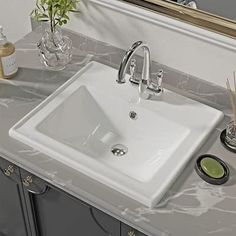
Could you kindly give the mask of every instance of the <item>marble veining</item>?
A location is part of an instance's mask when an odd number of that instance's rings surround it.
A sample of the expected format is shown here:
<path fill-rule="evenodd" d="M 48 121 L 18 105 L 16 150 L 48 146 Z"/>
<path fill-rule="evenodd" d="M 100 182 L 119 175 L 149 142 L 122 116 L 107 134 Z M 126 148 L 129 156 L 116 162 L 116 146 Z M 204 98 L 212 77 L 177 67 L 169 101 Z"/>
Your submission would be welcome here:
<path fill-rule="evenodd" d="M 236 176 L 235 172 L 236 164 L 236 156 L 223 148 L 219 140 L 219 135 L 232 115 L 229 103 L 225 89 L 213 84 L 185 74 L 154 62 L 152 64 L 152 77 L 156 76 L 158 69 L 163 68 L 165 72 L 164 81 L 164 87 L 222 110 L 226 116 L 224 120 L 214 131 L 207 141 L 195 155 L 159 204 L 153 209 L 146 208 L 135 201 L 99 183 L 95 183 L 92 179 L 62 164 L 40 152 L 10 138 L 7 131 L 20 119 L 54 91 L 87 63 L 94 60 L 105 64 L 117 69 L 125 51 L 102 42 L 97 41 L 80 34 L 76 34 L 71 31 L 66 32 L 72 39 L 74 48 L 72 61 L 65 70 L 57 72 L 48 71 L 40 64 L 36 44 L 43 27 L 38 27 L 16 44 L 17 50 L 17 56 L 20 68 L 19 72 L 13 80 L 0 80 L 0 155 L 19 166 L 62 189 L 149 235 L 164 236 L 182 236 L 186 235 L 199 236 L 213 235 L 218 236 L 236 236 L 236 225 L 235 221 L 236 213 Z M 229 164 L 231 172 L 230 182 L 222 186 L 209 185 L 200 179 L 193 169 L 195 159 L 202 153 L 209 153 L 217 155 Z M 137 64 L 138 72 L 141 71 L 142 58 L 137 57 Z"/>
<path fill-rule="evenodd" d="M 230 205 L 230 209 L 224 209 L 216 206 L 217 204 L 223 201 L 227 200 L 231 200 L 236 201 L 236 196 L 230 196 L 224 192 L 222 187 L 218 186 L 212 186 L 204 182 L 195 182 L 197 183 L 192 183 L 190 188 L 187 188 L 177 193 L 172 196 L 166 198 L 159 204 L 154 209 L 150 209 L 145 207 L 140 207 L 135 209 L 135 211 L 129 210 L 129 208 L 124 208 L 121 206 L 118 207 L 122 210 L 122 215 L 133 215 L 135 221 L 149 221 L 148 218 L 145 218 L 146 215 L 153 215 L 157 213 L 172 214 L 176 213 L 187 214 L 193 216 L 198 217 L 206 213 L 210 210 L 214 210 L 216 211 L 223 212 L 231 214 L 236 214 L 236 206 L 234 211 Z M 194 198 L 197 202 L 196 207 L 192 204 L 176 203 L 173 201 L 182 197 L 189 197 Z"/>

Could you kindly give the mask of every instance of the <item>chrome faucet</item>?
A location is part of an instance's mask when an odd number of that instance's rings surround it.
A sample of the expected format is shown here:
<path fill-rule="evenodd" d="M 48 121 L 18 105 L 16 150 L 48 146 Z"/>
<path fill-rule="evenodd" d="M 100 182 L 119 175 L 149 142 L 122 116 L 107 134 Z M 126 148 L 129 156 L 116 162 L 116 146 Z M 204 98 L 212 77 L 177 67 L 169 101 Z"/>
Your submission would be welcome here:
<path fill-rule="evenodd" d="M 118 73 L 117 83 L 122 84 L 126 82 L 125 80 L 125 76 L 128 65 L 131 60 L 131 74 L 130 82 L 134 83 L 139 85 L 138 92 L 139 90 L 139 96 L 144 99 L 147 99 L 152 95 L 162 94 L 163 90 L 161 86 L 163 74 L 162 70 L 159 71 L 157 80 L 153 81 L 150 76 L 150 66 L 151 62 L 150 57 L 150 51 L 148 46 L 145 42 L 141 41 L 136 41 L 126 53 L 122 60 Z M 134 74 L 135 64 L 134 66 L 135 61 L 134 59 L 130 60 L 139 48 L 143 48 L 144 56 L 143 65 L 141 79 L 134 78 Z"/>

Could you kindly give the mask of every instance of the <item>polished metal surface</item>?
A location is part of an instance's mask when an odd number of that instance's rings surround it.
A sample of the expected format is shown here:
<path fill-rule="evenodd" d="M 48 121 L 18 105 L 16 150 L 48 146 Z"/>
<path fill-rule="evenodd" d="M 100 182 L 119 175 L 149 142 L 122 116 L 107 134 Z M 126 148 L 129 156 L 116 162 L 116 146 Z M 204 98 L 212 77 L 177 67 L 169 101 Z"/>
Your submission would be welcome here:
<path fill-rule="evenodd" d="M 151 64 L 150 55 L 150 50 L 146 42 L 140 41 L 136 41 L 131 47 L 125 54 L 120 65 L 118 73 L 117 83 L 122 84 L 126 82 L 125 79 L 125 74 L 129 63 L 131 60 L 130 70 L 131 74 L 130 78 L 130 82 L 140 85 L 138 87 L 139 97 L 143 99 L 149 99 L 151 95 L 152 96 L 158 95 L 162 93 L 163 91 L 162 87 L 161 87 L 163 75 L 163 71 L 159 72 L 158 74 L 159 78 L 156 80 L 151 80 L 150 73 L 150 62 Z M 135 75 L 136 61 L 132 59 L 133 55 L 142 47 L 144 55 L 142 72 L 141 79 L 139 79 L 135 78 Z"/>
<path fill-rule="evenodd" d="M 9 176 L 14 173 L 14 169 L 13 165 L 9 165 L 6 169 L 3 170 L 5 171 L 3 171 L 6 176 Z"/>
<path fill-rule="evenodd" d="M 136 112 L 134 111 L 132 111 L 129 113 L 129 117 L 133 120 L 137 120 L 138 116 Z"/>
<path fill-rule="evenodd" d="M 113 146 L 112 145 L 111 151 L 114 156 L 120 157 L 125 155 L 126 153 L 127 155 L 128 150 L 129 149 L 125 146 L 121 144 L 117 144 Z"/>
<path fill-rule="evenodd" d="M 151 80 L 151 82 L 148 89 L 149 89 L 150 93 L 153 92 L 154 97 L 156 95 L 160 95 L 162 94 L 164 90 L 162 86 L 163 77 L 164 75 L 164 71 L 161 69 L 160 69 L 157 74 L 156 78 Z"/>
<path fill-rule="evenodd" d="M 125 75 L 127 67 L 133 55 L 141 48 L 143 49 L 144 56 L 142 74 L 141 79 L 139 83 L 139 90 L 138 88 L 140 98 L 147 99 L 149 98 L 149 95 L 146 91 L 149 85 L 150 79 L 150 51 L 148 46 L 145 42 L 141 41 L 136 41 L 126 53 L 120 65 L 120 67 L 118 73 L 118 77 L 117 82 L 120 84 L 125 83 Z"/>
<path fill-rule="evenodd" d="M 117 82 L 121 84 L 124 83 L 125 83 L 125 75 L 127 67 L 131 59 L 136 52 L 141 48 L 142 48 L 144 53 L 144 57 L 142 73 L 142 80 L 149 80 L 150 76 L 150 51 L 148 46 L 145 42 L 141 41 L 136 41 L 126 53 L 122 60 L 118 73 L 118 75 Z"/>
<path fill-rule="evenodd" d="M 135 232 L 136 231 L 132 230 L 128 232 L 127 236 L 136 236 Z"/>
<path fill-rule="evenodd" d="M 132 60 L 131 58 L 130 69 L 130 79 L 129 77 L 130 82 L 135 84 L 139 84 L 140 80 L 140 78 L 136 76 L 135 72 L 136 66 L 136 60 L 134 57 Z"/>
<path fill-rule="evenodd" d="M 27 186 L 31 186 L 29 185 L 33 183 L 33 179 L 32 176 L 28 175 L 30 176 L 25 177 L 22 182 L 24 186 L 29 187 Z"/>

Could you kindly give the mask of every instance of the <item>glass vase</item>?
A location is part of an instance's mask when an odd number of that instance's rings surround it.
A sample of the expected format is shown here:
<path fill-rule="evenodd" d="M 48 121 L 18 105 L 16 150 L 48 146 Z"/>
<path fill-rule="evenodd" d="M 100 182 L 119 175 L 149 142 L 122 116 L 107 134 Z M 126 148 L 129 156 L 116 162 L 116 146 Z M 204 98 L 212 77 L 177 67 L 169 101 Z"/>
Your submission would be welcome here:
<path fill-rule="evenodd" d="M 233 148 L 235 149 L 236 147 L 236 127 L 234 121 L 232 121 L 228 123 L 226 129 L 226 135 L 225 139 L 228 145 Z"/>
<path fill-rule="evenodd" d="M 64 69 L 67 64 L 71 61 L 72 55 L 72 42 L 70 38 L 66 36 L 63 36 L 61 30 L 58 26 L 52 33 L 50 29 L 46 29 L 41 39 L 38 43 L 37 45 L 39 49 L 39 53 L 40 59 L 43 65 L 45 65 L 48 69 L 55 70 L 60 70 Z"/>

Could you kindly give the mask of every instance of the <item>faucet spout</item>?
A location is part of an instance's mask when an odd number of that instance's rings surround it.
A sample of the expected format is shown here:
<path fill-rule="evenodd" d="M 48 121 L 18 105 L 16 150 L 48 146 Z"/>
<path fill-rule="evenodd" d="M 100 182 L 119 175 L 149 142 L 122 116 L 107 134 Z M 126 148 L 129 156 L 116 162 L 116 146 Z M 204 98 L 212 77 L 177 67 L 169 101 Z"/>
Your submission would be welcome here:
<path fill-rule="evenodd" d="M 136 51 L 142 48 L 143 50 L 144 55 L 142 72 L 141 79 L 136 77 L 135 76 L 134 71 L 135 73 L 135 60 L 131 62 L 130 69 L 130 82 L 137 85 L 138 83 L 138 90 L 139 98 L 146 99 L 148 99 L 152 96 L 159 96 L 163 93 L 163 89 L 161 86 L 163 76 L 163 72 L 161 69 L 159 73 L 158 72 L 158 77 L 156 80 L 152 80 L 150 76 L 150 66 L 151 62 L 150 57 L 150 51 L 148 46 L 145 42 L 141 41 L 136 41 L 131 47 L 125 54 L 120 65 L 119 71 L 118 72 L 117 83 L 122 84 L 126 82 L 125 80 L 125 76 L 127 68 L 128 65 Z"/>
<path fill-rule="evenodd" d="M 141 41 L 136 41 L 126 53 L 120 65 L 120 69 L 119 67 L 117 82 L 120 84 L 125 83 L 125 75 L 127 67 L 132 57 L 136 52 L 138 50 L 141 48 L 143 49 L 144 55 L 143 67 L 142 72 L 142 76 L 141 81 L 145 80 L 147 85 L 150 78 L 150 51 L 148 46 L 145 42 Z"/>

